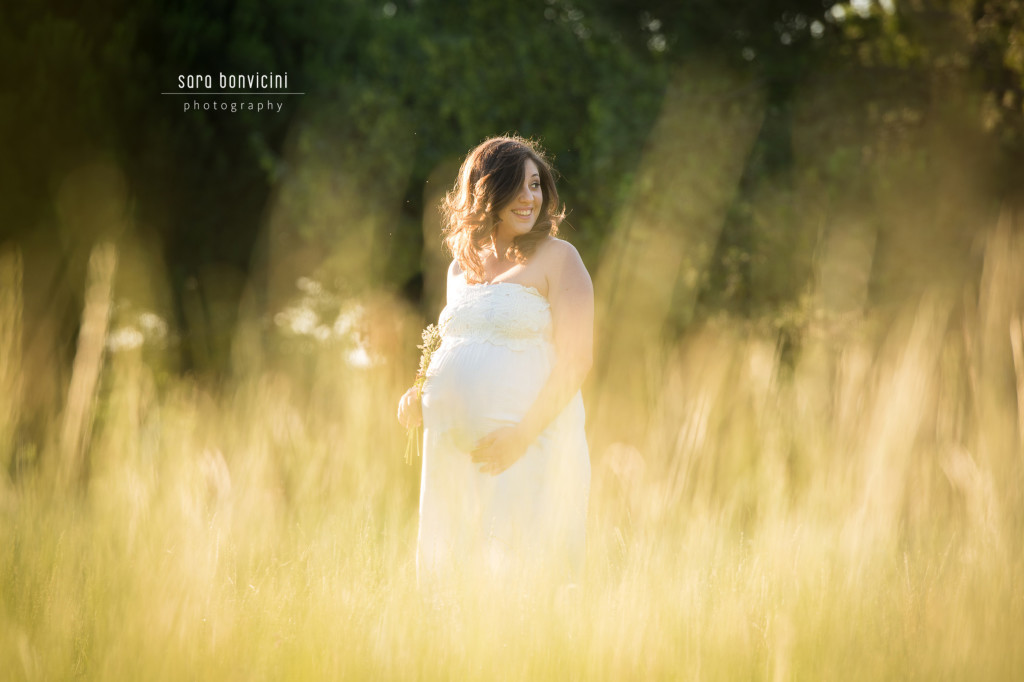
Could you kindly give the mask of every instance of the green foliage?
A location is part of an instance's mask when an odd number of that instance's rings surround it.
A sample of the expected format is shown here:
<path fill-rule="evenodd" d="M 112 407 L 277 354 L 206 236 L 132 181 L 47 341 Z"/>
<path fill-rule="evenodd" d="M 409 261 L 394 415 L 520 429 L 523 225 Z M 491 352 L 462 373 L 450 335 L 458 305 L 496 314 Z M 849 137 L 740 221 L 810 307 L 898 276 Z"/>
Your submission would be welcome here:
<path fill-rule="evenodd" d="M 257 0 L 226 2 L 145 0 L 131 5 L 113 2 L 88 9 L 53 3 L 18 4 L 0 9 L 0 63 L 14 86 L 0 95 L 0 129 L 10 141 L 0 180 L 7 236 L 54 245 L 55 272 L 77 273 L 91 244 L 50 239 L 61 232 L 53 201 L 64 176 L 99 155 L 113 158 L 131 185 L 133 223 L 161 250 L 176 297 L 177 326 L 187 326 L 189 286 L 210 302 L 219 297 L 203 272 L 226 269 L 256 283 L 257 298 L 274 299 L 274 255 L 284 249 L 304 253 L 285 274 L 319 276 L 342 290 L 403 288 L 416 300 L 424 252 L 440 250 L 429 226 L 438 190 L 426 182 L 486 136 L 512 131 L 542 139 L 563 176 L 559 189 L 571 212 L 563 232 L 592 264 L 601 259 L 635 200 L 646 152 L 666 142 L 654 137 L 671 80 L 696 63 L 716 64 L 748 77 L 738 91 L 727 79 L 703 92 L 708 116 L 730 102 L 745 102 L 746 89 L 762 94 L 766 111 L 737 186 L 720 189 L 734 198 L 718 227 L 707 271 L 699 273 L 703 313 L 768 314 L 802 299 L 813 276 L 816 249 L 839 204 L 847 207 L 899 192 L 896 178 L 879 174 L 879 168 L 916 166 L 935 174 L 935 140 L 957 139 L 991 201 L 1020 197 L 1015 179 L 1024 165 L 1024 69 L 1020 1 L 917 3 L 824 3 L 819 0 L 707 1 L 540 0 L 523 4 L 477 0 L 468 3 Z M 283 98 L 281 113 L 182 111 L 183 98 L 175 95 L 179 75 L 287 72 L 289 89 L 307 94 Z M 76 287 L 70 274 L 55 277 L 50 289 Z M 237 286 L 212 306 L 230 311 Z M 231 329 L 234 313 L 216 323 Z"/>

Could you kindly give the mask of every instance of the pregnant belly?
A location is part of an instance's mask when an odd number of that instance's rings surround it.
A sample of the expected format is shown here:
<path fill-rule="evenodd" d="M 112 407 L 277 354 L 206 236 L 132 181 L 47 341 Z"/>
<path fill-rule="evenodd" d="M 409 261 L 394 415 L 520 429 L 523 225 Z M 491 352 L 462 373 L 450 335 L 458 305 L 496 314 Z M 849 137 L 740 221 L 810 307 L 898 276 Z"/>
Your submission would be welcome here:
<path fill-rule="evenodd" d="M 460 449 L 469 451 L 478 439 L 499 427 L 518 423 L 535 400 L 549 373 L 551 364 L 548 346 L 540 344 L 523 349 L 515 349 L 483 342 L 464 342 L 444 345 L 433 356 L 428 378 L 424 386 L 423 401 L 424 424 L 426 428 L 450 432 L 454 444 Z"/>

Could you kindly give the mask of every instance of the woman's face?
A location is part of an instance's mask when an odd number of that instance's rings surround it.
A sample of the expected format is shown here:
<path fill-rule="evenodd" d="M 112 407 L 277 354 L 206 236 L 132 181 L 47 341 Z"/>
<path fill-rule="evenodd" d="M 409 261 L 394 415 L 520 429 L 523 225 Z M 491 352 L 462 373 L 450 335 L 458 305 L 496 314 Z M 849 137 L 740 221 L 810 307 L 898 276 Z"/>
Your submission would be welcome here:
<path fill-rule="evenodd" d="M 510 239 L 531 231 L 539 216 L 543 201 L 543 192 L 538 167 L 532 159 L 526 159 L 525 164 L 525 171 L 523 183 L 518 192 L 511 202 L 500 210 L 498 214 L 499 219 L 498 230 L 503 233 L 505 237 Z"/>

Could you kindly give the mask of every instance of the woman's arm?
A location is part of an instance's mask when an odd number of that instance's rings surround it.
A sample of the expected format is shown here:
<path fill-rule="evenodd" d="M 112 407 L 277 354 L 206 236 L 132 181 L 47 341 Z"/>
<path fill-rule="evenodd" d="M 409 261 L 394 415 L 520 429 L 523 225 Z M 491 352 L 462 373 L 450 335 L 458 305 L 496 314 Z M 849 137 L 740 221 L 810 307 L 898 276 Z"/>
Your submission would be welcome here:
<path fill-rule="evenodd" d="M 553 341 L 556 356 L 552 370 L 536 399 L 519 424 L 497 430 L 482 439 L 472 454 L 473 461 L 482 464 L 481 472 L 495 474 L 503 472 L 524 455 L 526 450 L 561 412 L 579 390 L 592 365 L 593 351 L 594 297 L 591 279 L 576 249 L 566 242 L 559 240 L 552 240 L 544 257 L 551 258 L 548 273 L 548 298 L 551 306 L 553 326 Z"/>
<path fill-rule="evenodd" d="M 400 399 L 397 414 L 398 421 L 406 428 L 411 428 L 422 424 L 422 407 L 420 387 L 415 385 L 407 389 Z M 457 262 L 453 260 L 449 267 L 446 284 L 446 300 L 448 300 L 447 289 L 451 288 L 453 279 L 462 275 Z"/>
<path fill-rule="evenodd" d="M 398 407 L 397 416 L 398 420 L 402 426 L 408 429 L 418 426 L 422 424 L 422 405 L 419 387 L 415 385 L 411 387 L 401 396 Z"/>

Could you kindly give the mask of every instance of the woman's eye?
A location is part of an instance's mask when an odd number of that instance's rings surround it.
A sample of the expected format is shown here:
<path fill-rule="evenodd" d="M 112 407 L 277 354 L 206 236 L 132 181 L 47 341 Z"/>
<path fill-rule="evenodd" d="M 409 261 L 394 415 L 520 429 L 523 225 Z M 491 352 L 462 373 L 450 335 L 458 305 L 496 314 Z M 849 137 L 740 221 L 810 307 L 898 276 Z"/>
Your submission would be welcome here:
<path fill-rule="evenodd" d="M 531 184 L 531 188 L 536 189 L 540 187 L 540 183 L 539 182 L 535 182 Z"/>

